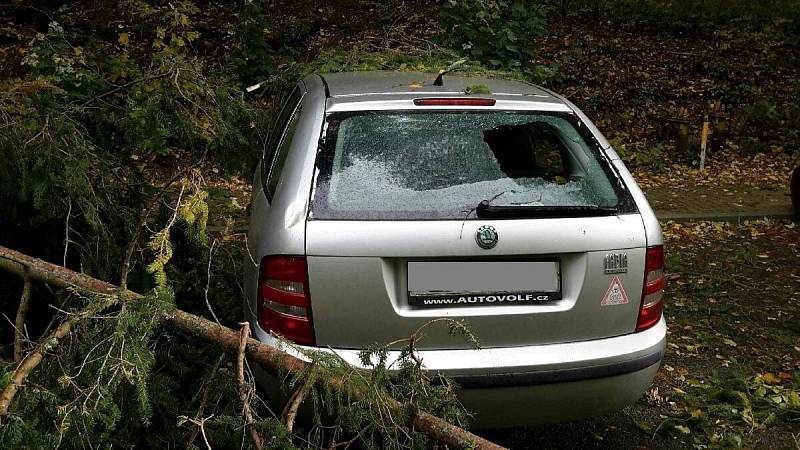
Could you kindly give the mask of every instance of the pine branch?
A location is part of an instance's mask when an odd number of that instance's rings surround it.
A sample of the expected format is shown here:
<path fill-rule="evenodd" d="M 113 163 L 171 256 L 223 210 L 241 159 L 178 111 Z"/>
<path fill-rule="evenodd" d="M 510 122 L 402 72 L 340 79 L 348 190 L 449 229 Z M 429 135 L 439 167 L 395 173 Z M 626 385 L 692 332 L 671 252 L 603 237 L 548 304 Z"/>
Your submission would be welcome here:
<path fill-rule="evenodd" d="M 141 211 L 139 222 L 134 230 L 133 235 L 126 250 L 120 278 L 120 287 L 127 290 L 127 279 L 130 268 L 130 263 L 141 233 L 141 229 L 145 226 L 149 217 L 160 203 L 161 199 L 171 185 L 183 176 L 192 168 L 190 167 L 177 172 L 162 186 L 151 200 L 147 207 Z"/>
<path fill-rule="evenodd" d="M 0 245 L 0 269 L 23 277 L 27 266 L 31 279 L 61 287 L 72 287 L 82 291 L 98 294 L 118 294 L 113 300 L 128 301 L 144 298 L 141 294 L 129 291 L 120 291 L 118 287 L 111 284 L 38 259 L 4 247 Z M 496 450 L 502 447 L 424 411 L 417 411 L 412 418 L 412 427 L 442 444 L 455 448 L 488 449 Z M 229 352 L 236 352 L 240 349 L 241 334 L 229 328 L 178 309 L 164 313 L 163 321 L 191 335 L 202 338 L 219 346 Z M 250 360 L 257 362 L 265 369 L 274 374 L 300 375 L 305 373 L 308 363 L 281 350 L 264 344 L 252 338 L 246 340 L 245 353 Z M 368 396 L 343 377 L 334 375 L 318 381 L 333 389 L 344 392 L 352 398 L 362 399 Z M 402 404 L 387 394 L 381 397 L 382 407 L 396 413 L 397 417 L 402 417 L 404 409 Z M 56 332 L 69 323 L 64 336 L 80 316 L 73 316 L 62 324 Z"/>
<path fill-rule="evenodd" d="M 53 349 L 69 334 L 73 326 L 83 319 L 89 317 L 93 316 L 103 310 L 117 303 L 117 297 L 108 297 L 101 302 L 94 302 L 81 311 L 72 315 L 67 319 L 55 330 L 49 335 L 42 339 L 35 349 L 25 357 L 15 371 L 9 383 L 0 395 L 0 416 L 4 416 L 8 414 L 9 407 L 19 389 L 23 386 L 30 373 L 40 364 L 44 356 L 44 353 Z"/>
<path fill-rule="evenodd" d="M 25 328 L 25 322 L 31 294 L 31 281 L 26 269 L 26 273 L 23 277 L 24 284 L 17 312 L 15 323 L 14 354 L 14 361 L 19 363 L 22 359 L 22 345 L 25 338 L 24 330 Z"/>
<path fill-rule="evenodd" d="M 292 432 L 294 423 L 299 407 L 303 402 L 308 385 L 309 379 L 306 379 L 305 383 L 299 386 L 293 394 L 286 406 L 284 414 L 285 425 L 288 431 Z"/>
<path fill-rule="evenodd" d="M 240 401 L 242 405 L 243 414 L 250 438 L 254 446 L 257 450 L 261 450 L 262 446 L 261 439 L 255 427 L 253 417 L 250 408 L 248 398 L 249 390 L 244 378 L 244 372 L 245 350 L 249 336 L 249 322 L 242 322 L 240 330 L 240 341 L 237 353 L 237 375 Z"/>
<path fill-rule="evenodd" d="M 173 73 L 171 71 L 163 73 L 154 75 L 131 81 L 123 85 L 118 86 L 108 91 L 93 97 L 81 104 L 80 106 L 84 107 L 92 103 L 105 97 L 113 94 L 119 91 L 140 83 L 154 80 L 166 77 L 171 75 Z"/>
<path fill-rule="evenodd" d="M 217 373 L 226 355 L 223 351 L 206 378 L 202 386 L 202 391 L 199 408 L 197 413 L 195 416 L 195 420 L 199 420 L 203 417 L 206 401 L 207 403 L 209 389 L 211 384 Z M 191 436 L 188 441 L 187 448 L 191 448 L 197 435 L 200 431 L 200 428 L 195 428 Z"/>

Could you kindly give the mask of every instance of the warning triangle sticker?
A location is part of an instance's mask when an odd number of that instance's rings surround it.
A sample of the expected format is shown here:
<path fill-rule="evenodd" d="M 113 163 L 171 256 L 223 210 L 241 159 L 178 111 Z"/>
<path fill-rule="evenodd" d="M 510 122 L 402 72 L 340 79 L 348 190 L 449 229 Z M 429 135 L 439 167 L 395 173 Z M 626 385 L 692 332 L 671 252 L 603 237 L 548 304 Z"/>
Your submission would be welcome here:
<path fill-rule="evenodd" d="M 627 304 L 629 301 L 626 293 L 618 276 L 613 276 L 611 283 L 601 302 L 601 306 Z"/>

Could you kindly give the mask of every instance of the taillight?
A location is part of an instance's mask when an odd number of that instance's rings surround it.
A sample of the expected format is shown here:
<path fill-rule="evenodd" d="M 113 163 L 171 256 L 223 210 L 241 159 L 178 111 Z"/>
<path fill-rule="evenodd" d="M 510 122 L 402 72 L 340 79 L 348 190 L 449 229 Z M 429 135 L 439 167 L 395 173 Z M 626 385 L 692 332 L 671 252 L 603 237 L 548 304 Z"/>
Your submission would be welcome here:
<path fill-rule="evenodd" d="M 258 320 L 260 325 L 264 330 L 271 331 L 283 337 L 299 344 L 314 345 L 315 341 L 311 313 L 306 260 L 302 257 L 280 256 L 267 256 L 262 259 L 260 267 L 258 299 Z"/>
<path fill-rule="evenodd" d="M 417 106 L 493 106 L 497 103 L 495 99 L 485 98 L 429 98 L 415 99 L 413 103 Z"/>
<path fill-rule="evenodd" d="M 647 248 L 646 252 L 644 282 L 641 304 L 637 325 L 637 331 L 642 331 L 651 327 L 658 323 L 662 315 L 663 309 L 663 305 L 662 300 L 665 287 L 664 260 L 664 251 L 663 246 L 653 246 Z"/>

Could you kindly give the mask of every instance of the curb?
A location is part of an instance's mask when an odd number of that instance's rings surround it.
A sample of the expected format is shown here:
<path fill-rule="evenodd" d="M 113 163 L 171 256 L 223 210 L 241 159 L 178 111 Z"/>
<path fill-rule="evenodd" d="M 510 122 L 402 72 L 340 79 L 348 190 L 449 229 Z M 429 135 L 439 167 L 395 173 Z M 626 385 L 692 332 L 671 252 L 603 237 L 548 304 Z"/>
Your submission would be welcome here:
<path fill-rule="evenodd" d="M 798 215 L 790 211 L 752 212 L 730 213 L 720 212 L 698 213 L 683 213 L 667 211 L 656 211 L 656 216 L 659 221 L 689 222 L 702 221 L 713 221 L 732 222 L 739 223 L 750 220 L 760 220 L 767 219 L 771 220 L 796 219 Z"/>

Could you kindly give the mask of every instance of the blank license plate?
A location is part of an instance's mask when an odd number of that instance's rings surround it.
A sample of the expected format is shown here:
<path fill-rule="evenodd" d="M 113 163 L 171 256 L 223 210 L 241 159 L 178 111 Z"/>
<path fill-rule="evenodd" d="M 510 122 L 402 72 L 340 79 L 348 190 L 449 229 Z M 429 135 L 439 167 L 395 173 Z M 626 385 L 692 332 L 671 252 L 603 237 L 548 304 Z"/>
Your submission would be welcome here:
<path fill-rule="evenodd" d="M 408 262 L 408 301 L 411 306 L 423 308 L 439 308 L 469 306 L 488 306 L 534 304 L 561 299 L 561 281 L 558 261 L 522 261 L 494 262 Z"/>

